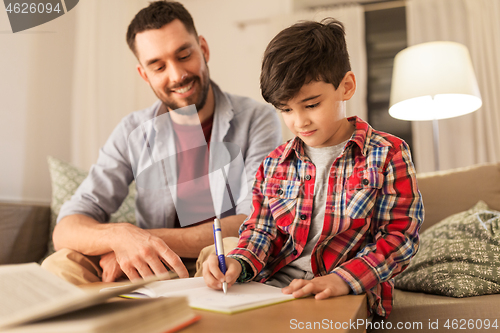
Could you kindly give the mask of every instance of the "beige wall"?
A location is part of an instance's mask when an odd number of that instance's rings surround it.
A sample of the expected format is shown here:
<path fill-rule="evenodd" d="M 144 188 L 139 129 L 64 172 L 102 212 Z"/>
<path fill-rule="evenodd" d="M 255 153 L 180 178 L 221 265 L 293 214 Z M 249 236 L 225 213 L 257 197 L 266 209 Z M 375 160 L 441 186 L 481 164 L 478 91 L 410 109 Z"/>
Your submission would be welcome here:
<path fill-rule="evenodd" d="M 268 18 L 291 11 L 289 0 L 275 0 L 271 1 L 265 0 L 244 1 L 238 0 L 180 0 L 192 14 L 199 34 L 203 35 L 207 39 L 211 52 L 211 58 L 209 62 L 211 77 L 222 87 L 229 92 L 246 95 L 262 101 L 259 86 L 259 81 L 261 57 L 270 38 L 268 31 Z"/>
<path fill-rule="evenodd" d="M 103 145 L 112 131 L 122 118 L 134 111 L 150 106 L 156 99 L 150 88 L 139 76 L 136 70 L 136 59 L 128 47 L 125 38 L 127 28 L 131 20 L 137 12 L 149 3 L 145 0 L 88 0 L 80 2 L 75 9 L 77 26 L 75 37 L 71 108 L 71 157 L 70 162 L 76 166 L 86 170 L 97 160 L 99 148 Z"/>
<path fill-rule="evenodd" d="M 50 155 L 73 163 L 87 170 L 99 152 L 94 148 L 75 154 L 76 147 L 86 140 L 94 142 L 94 146 L 101 146 L 120 118 L 136 109 L 149 106 L 153 97 L 149 90 L 135 73 L 134 60 L 126 46 L 124 37 L 126 26 L 137 9 L 147 5 L 147 0 L 109 0 L 105 3 L 94 0 L 88 0 L 80 3 L 71 11 L 57 19 L 26 31 L 12 34 L 5 10 L 0 11 L 0 200 L 50 202 L 51 192 L 46 157 Z M 233 0 L 181 0 L 192 14 L 199 33 L 207 38 L 211 52 L 209 66 L 212 78 L 229 92 L 250 96 L 261 100 L 259 88 L 260 57 L 268 41 L 266 27 L 262 19 L 290 11 L 291 0 L 257 0 L 253 1 Z M 75 113 L 75 106 L 87 101 L 74 99 L 76 89 L 87 89 L 92 90 L 92 86 L 81 87 L 79 75 L 86 74 L 86 64 L 75 69 L 76 58 L 96 56 L 104 61 L 100 65 L 103 69 L 94 79 L 95 89 L 104 90 L 108 105 L 113 106 L 115 101 L 128 98 L 128 106 L 111 110 L 104 108 L 96 113 L 103 125 L 82 136 L 75 136 L 76 130 L 86 132 L 87 128 Z M 75 39 L 80 37 L 76 25 L 89 29 L 95 28 L 92 22 L 102 28 L 96 33 L 106 33 L 111 41 L 98 46 L 98 50 L 81 47 L 81 39 L 78 48 Z M 89 6 L 97 6 L 98 17 L 79 17 L 78 11 L 89 10 Z M 130 80 L 128 91 L 115 88 L 112 80 Z M 107 24 L 112 18 L 118 25 Z M 134 100 L 129 98 L 130 91 L 135 94 Z"/>
<path fill-rule="evenodd" d="M 237 0 L 180 0 L 193 16 L 198 33 L 206 38 L 211 52 L 211 57 L 209 64 L 211 78 L 215 81 L 227 92 L 251 97 L 259 101 L 264 102 L 260 92 L 259 80 L 262 56 L 267 45 L 276 32 L 271 27 L 270 18 L 289 13 L 293 11 L 293 1 L 287 0 L 255 0 L 251 1 Z M 284 139 L 289 139 L 292 135 L 282 122 L 282 130 Z"/>
<path fill-rule="evenodd" d="M 53 155 L 67 160 L 70 155 L 70 144 L 69 135 L 71 78 L 73 57 L 72 48 L 75 20 L 71 12 L 51 22 L 24 32 L 12 34 L 6 11 L 2 9 L 0 13 L 0 162 L 0 200 L 20 200 L 49 202 L 50 196 L 50 185 L 46 159 L 46 155 Z"/>
<path fill-rule="evenodd" d="M 133 111 L 149 106 L 155 98 L 150 89 L 136 74 L 135 60 L 125 44 L 126 27 L 137 11 L 148 4 L 148 0 L 87 0 L 81 2 L 71 11 L 57 19 L 24 32 L 12 34 L 6 12 L 0 10 L 0 102 L 0 200 L 50 201 L 51 190 L 46 158 L 51 155 L 87 170 L 97 158 L 98 151 L 121 118 Z M 225 91 L 248 96 L 262 101 L 259 86 L 261 57 L 268 42 L 274 35 L 270 18 L 291 13 L 294 5 L 293 0 L 181 0 L 193 17 L 199 33 L 207 39 L 211 53 L 209 64 L 211 76 Z M 283 126 L 285 140 L 290 137 L 288 130 Z"/>

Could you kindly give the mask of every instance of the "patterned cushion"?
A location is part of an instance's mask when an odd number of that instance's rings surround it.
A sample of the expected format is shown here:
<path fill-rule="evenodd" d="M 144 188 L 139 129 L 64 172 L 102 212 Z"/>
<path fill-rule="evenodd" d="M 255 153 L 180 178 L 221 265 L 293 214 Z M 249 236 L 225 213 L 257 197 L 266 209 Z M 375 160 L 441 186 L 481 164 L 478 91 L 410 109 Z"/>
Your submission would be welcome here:
<path fill-rule="evenodd" d="M 481 201 L 467 211 L 450 216 L 422 233 L 419 251 L 406 270 L 395 278 L 395 284 L 396 288 L 412 291 L 456 297 L 465 297 L 500 293 L 500 212 L 489 210 L 487 204 Z"/>
<path fill-rule="evenodd" d="M 65 162 L 53 157 L 48 156 L 48 162 L 51 179 L 52 190 L 51 213 L 51 217 L 50 236 L 56 224 L 57 217 L 63 204 L 74 194 L 81 183 L 86 178 L 87 173 Z M 132 182 L 129 188 L 129 193 L 117 211 L 111 215 L 110 222 L 127 222 L 135 224 L 136 220 L 135 213 L 135 197 L 136 193 L 135 182 Z M 47 256 L 54 252 L 54 245 L 50 237 Z"/>

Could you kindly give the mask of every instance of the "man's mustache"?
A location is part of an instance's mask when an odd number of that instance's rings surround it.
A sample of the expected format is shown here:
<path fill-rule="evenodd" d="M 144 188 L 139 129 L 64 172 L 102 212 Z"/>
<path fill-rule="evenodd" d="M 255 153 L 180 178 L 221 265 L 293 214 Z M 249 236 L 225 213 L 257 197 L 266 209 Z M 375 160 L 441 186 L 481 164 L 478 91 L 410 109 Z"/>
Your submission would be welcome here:
<path fill-rule="evenodd" d="M 169 88 L 169 90 L 172 90 L 177 89 L 181 87 L 185 86 L 190 83 L 196 80 L 197 78 L 196 76 L 192 76 L 185 79 L 181 82 L 176 84 Z"/>

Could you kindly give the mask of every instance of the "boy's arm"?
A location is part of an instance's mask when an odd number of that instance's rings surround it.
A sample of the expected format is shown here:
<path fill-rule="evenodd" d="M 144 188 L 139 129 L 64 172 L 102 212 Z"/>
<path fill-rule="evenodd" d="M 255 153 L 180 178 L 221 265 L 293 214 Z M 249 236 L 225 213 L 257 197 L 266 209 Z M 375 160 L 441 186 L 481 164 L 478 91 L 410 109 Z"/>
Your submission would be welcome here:
<path fill-rule="evenodd" d="M 316 277 L 311 280 L 299 279 L 295 279 L 286 287 L 281 290 L 285 294 L 292 294 L 296 299 L 307 295 L 314 294 L 317 300 L 325 299 L 331 297 L 346 295 L 350 293 L 350 287 L 342 278 L 335 274 L 330 274 L 328 275 Z"/>
<path fill-rule="evenodd" d="M 402 142 L 400 148 L 389 162 L 384 174 L 384 183 L 381 190 L 382 195 L 376 200 L 372 223 L 376 223 L 378 227 L 373 236 L 373 242 L 368 244 L 352 259 L 335 268 L 332 272 L 338 275 L 348 284 L 356 295 L 372 288 L 378 284 L 388 280 L 405 269 L 413 255 L 417 252 L 419 240 L 418 232 L 423 219 L 423 206 L 422 199 L 417 187 L 416 176 L 409 149 L 406 143 Z"/>
<path fill-rule="evenodd" d="M 236 260 L 242 265 L 242 271 L 238 279 L 239 282 L 245 282 L 251 280 L 262 270 L 274 248 L 274 242 L 277 236 L 277 229 L 268 203 L 268 199 L 263 195 L 264 178 L 264 161 L 260 166 L 257 172 L 252 192 L 252 211 L 248 219 L 242 225 L 240 229 L 240 235 L 238 245 L 235 249 L 229 252 L 227 256 Z"/>

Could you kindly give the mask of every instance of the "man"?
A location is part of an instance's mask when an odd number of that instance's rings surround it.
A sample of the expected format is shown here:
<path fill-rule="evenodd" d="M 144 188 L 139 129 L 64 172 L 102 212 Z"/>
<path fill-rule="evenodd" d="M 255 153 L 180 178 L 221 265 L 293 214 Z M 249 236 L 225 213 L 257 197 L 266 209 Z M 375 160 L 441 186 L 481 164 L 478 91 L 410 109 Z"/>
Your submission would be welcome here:
<path fill-rule="evenodd" d="M 209 167 L 220 161 L 213 154 L 215 142 L 230 142 L 240 147 L 248 182 L 252 181 L 259 164 L 268 153 L 282 142 L 279 121 L 273 108 L 246 98 L 224 93 L 209 77 L 208 63 L 210 54 L 206 40 L 197 34 L 191 16 L 181 4 L 168 1 L 157 1 L 142 9 L 130 23 L 127 34 L 127 42 L 138 60 L 137 70 L 144 81 L 150 85 L 159 100 L 151 107 L 131 114 L 123 119 L 102 148 L 97 162 L 74 196 L 62 207 L 53 236 L 56 253 L 43 262 L 43 266 L 64 278 L 76 284 L 102 280 L 108 282 L 126 276 L 131 280 L 166 273 L 168 266 L 182 278 L 189 275 L 180 258 L 196 258 L 203 247 L 213 244 L 212 224 L 205 219 L 187 228 L 180 228 L 183 223 L 175 207 L 184 207 L 184 211 L 209 209 L 199 216 L 210 216 L 210 207 L 223 201 L 228 182 L 205 181 L 195 185 L 188 181 L 181 186 L 181 180 L 197 179 L 200 174 L 207 174 Z M 129 140 L 135 132 L 161 117 L 162 121 L 155 122 L 153 131 L 145 133 L 147 140 L 136 145 L 162 152 L 162 144 L 169 151 L 177 151 L 173 164 L 166 163 L 167 158 L 159 160 L 161 171 L 177 177 L 177 181 L 153 188 L 139 181 L 141 175 L 148 172 L 148 168 L 140 168 L 141 161 L 135 161 Z M 250 194 L 229 211 L 212 208 L 219 212 L 224 236 L 237 236 L 239 227 L 250 212 Z M 136 209 L 137 226 L 126 223 L 105 223 L 127 195 L 128 186 L 135 178 L 137 186 Z M 149 147 L 151 137 L 163 135 L 166 142 L 155 141 L 155 147 Z M 192 142 L 194 136 L 201 135 L 208 145 Z M 198 152 L 194 154 L 179 154 L 183 151 Z"/>

